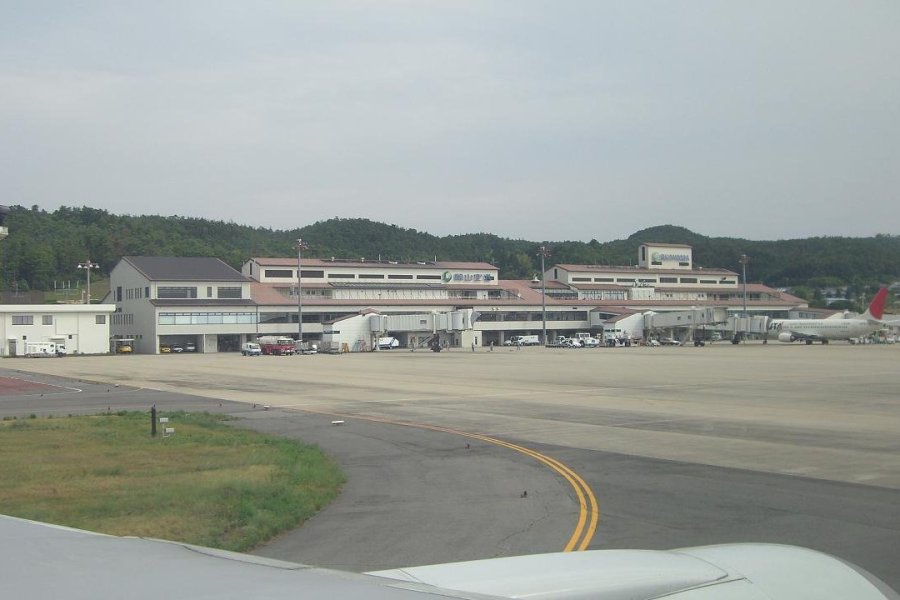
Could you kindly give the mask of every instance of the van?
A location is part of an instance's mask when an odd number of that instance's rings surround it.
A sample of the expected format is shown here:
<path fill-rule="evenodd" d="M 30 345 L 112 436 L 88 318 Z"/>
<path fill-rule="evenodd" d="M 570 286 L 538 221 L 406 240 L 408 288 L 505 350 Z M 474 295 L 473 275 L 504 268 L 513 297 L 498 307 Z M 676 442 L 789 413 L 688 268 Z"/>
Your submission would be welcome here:
<path fill-rule="evenodd" d="M 241 350 L 242 356 L 257 356 L 261 355 L 262 351 L 260 345 L 257 343 L 252 342 L 248 342 L 243 344 Z"/>
<path fill-rule="evenodd" d="M 518 336 L 513 336 L 504 342 L 505 345 L 516 346 L 533 346 L 540 345 L 540 337 L 537 335 L 516 335 Z"/>

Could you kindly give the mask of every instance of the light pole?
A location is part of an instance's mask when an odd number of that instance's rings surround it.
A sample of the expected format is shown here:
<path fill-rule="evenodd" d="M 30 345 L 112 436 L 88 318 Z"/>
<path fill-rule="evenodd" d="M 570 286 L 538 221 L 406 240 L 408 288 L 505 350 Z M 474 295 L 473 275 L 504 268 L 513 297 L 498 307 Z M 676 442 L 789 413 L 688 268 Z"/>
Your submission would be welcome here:
<path fill-rule="evenodd" d="M 538 253 L 541 259 L 541 289 L 542 311 L 542 345 L 547 346 L 546 321 L 545 285 L 545 258 L 550 256 L 550 250 L 545 246 L 540 246 Z"/>
<path fill-rule="evenodd" d="M 86 261 L 77 265 L 77 268 L 86 270 L 86 289 L 87 297 L 85 303 L 90 304 L 91 302 L 90 277 L 91 270 L 94 268 L 99 268 L 99 264 L 91 262 L 90 257 Z"/>
<path fill-rule="evenodd" d="M 692 313 L 691 332 L 691 340 L 696 346 L 697 342 L 697 327 L 696 329 L 697 311 L 698 307 L 696 305 L 692 305 L 691 309 Z"/>
<path fill-rule="evenodd" d="M 298 237 L 297 242 L 297 297 L 298 325 L 298 345 L 302 344 L 303 340 L 302 309 L 302 288 L 301 265 L 301 260 L 302 250 L 309 248 L 308 244 Z"/>
<path fill-rule="evenodd" d="M 749 257 L 745 254 L 742 254 L 739 261 L 742 266 L 743 292 L 743 316 L 747 318 L 747 292 L 746 267 L 749 261 Z"/>

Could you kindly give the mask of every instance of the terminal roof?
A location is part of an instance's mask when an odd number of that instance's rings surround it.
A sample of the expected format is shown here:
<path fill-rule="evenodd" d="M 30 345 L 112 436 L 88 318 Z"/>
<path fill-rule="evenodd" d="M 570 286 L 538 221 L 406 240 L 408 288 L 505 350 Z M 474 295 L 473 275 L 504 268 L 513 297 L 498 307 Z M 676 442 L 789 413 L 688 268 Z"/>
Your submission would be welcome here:
<path fill-rule="evenodd" d="M 219 259 L 211 257 L 169 257 L 147 256 L 127 256 L 122 259 L 130 264 L 150 281 L 220 281 L 239 282 L 250 281 L 248 278 Z"/>

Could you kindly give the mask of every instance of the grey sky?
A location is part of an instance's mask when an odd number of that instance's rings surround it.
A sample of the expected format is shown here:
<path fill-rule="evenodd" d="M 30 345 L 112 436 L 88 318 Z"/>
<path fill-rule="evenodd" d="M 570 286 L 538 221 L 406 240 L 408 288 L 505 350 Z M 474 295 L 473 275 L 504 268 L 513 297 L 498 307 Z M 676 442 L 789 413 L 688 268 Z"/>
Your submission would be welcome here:
<path fill-rule="evenodd" d="M 334 217 L 361 217 L 440 235 L 482 232 L 532 240 L 612 240 L 656 224 L 679 224 L 705 235 L 766 239 L 900 232 L 900 3 L 895 0 L 813 1 L 530 1 L 188 2 L 0 2 L 0 203 L 55 208 L 84 205 L 116 213 L 194 216 L 286 230 Z"/>

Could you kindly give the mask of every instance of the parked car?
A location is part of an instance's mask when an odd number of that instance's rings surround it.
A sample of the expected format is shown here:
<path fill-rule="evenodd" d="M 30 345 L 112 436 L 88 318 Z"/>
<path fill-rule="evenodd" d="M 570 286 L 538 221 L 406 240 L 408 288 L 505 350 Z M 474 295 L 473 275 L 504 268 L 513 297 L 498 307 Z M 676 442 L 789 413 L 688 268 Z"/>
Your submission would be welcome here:
<path fill-rule="evenodd" d="M 681 346 L 682 342 L 676 339 L 669 337 L 665 338 L 659 340 L 661 345 L 668 346 Z"/>
<path fill-rule="evenodd" d="M 652 339 L 648 340 L 647 345 L 653 347 L 657 347 L 661 346 L 661 344 L 659 340 L 655 339 Z"/>
<path fill-rule="evenodd" d="M 194 343 L 188 342 L 184 347 L 185 351 L 190 352 L 194 352 L 196 351 L 196 347 Z"/>
<path fill-rule="evenodd" d="M 180 345 L 176 345 L 171 346 L 171 351 L 176 353 L 180 353 L 184 351 L 184 348 Z"/>
<path fill-rule="evenodd" d="M 160 353 L 171 353 L 171 347 L 167 345 L 161 345 L 160 348 Z"/>
<path fill-rule="evenodd" d="M 117 346 L 116 351 L 119 353 L 132 353 L 133 349 L 131 345 L 124 344 Z"/>

